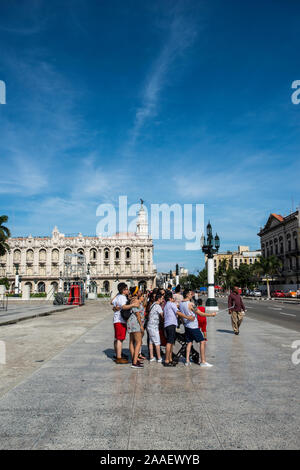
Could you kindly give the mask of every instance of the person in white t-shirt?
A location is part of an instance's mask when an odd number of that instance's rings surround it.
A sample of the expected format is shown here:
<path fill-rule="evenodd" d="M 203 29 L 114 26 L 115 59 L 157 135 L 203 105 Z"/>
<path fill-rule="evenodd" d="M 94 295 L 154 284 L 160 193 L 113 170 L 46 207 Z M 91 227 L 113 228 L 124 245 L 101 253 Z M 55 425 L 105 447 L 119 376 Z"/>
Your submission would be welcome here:
<path fill-rule="evenodd" d="M 121 310 L 127 310 L 135 306 L 139 306 L 132 303 L 129 306 L 127 296 L 129 292 L 128 286 L 124 283 L 118 283 L 118 295 L 114 298 L 112 302 L 114 313 L 114 317 L 113 319 L 115 335 L 114 346 L 116 357 L 115 362 L 118 364 L 127 364 L 129 360 L 122 356 L 122 344 L 126 337 L 127 323 L 123 318 L 121 314 Z"/>

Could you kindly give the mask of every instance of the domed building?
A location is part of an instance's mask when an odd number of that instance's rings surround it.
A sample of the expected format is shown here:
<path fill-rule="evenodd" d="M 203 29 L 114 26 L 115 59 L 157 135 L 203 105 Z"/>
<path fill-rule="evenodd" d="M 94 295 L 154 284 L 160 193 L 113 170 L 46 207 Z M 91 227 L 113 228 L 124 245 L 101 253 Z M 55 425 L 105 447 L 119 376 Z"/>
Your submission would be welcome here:
<path fill-rule="evenodd" d="M 124 282 L 137 285 L 145 289 L 152 289 L 156 283 L 156 269 L 153 263 L 153 241 L 148 232 L 148 225 L 146 212 L 142 203 L 138 215 L 136 233 L 117 233 L 111 237 L 93 236 L 84 236 L 80 233 L 76 235 L 66 235 L 62 233 L 55 226 L 52 232 L 52 236 L 24 237 L 13 237 L 8 240 L 11 251 L 0 258 L 0 277 L 7 277 L 10 283 L 11 291 L 15 289 L 15 280 L 16 270 L 18 270 L 20 281 L 18 290 L 21 291 L 25 285 L 29 285 L 32 293 L 58 291 L 65 277 L 65 260 L 75 255 L 83 255 L 85 268 L 93 292 L 104 293 L 110 293 L 116 290 L 117 282 Z"/>

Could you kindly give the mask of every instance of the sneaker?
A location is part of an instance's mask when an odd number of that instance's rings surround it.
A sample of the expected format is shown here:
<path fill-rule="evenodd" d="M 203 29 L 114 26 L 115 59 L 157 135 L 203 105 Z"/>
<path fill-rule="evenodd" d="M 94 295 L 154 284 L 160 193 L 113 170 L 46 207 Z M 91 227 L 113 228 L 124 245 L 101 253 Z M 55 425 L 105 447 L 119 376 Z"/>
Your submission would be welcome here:
<path fill-rule="evenodd" d="M 177 365 L 175 363 L 171 362 L 167 363 L 165 362 L 162 364 L 166 367 L 174 367 Z"/>
<path fill-rule="evenodd" d="M 156 362 L 156 358 L 154 357 L 150 359 L 149 358 L 149 362 Z"/>
<path fill-rule="evenodd" d="M 185 366 L 191 366 L 191 362 L 189 361 L 187 362 L 185 362 Z"/>
<path fill-rule="evenodd" d="M 116 360 L 115 358 L 115 363 L 118 364 L 128 364 L 129 361 L 127 359 L 123 358 L 117 358 Z"/>
<path fill-rule="evenodd" d="M 207 362 L 203 362 L 205 363 L 199 363 L 200 367 L 207 367 L 205 368 L 213 367 L 213 365 Z"/>
<path fill-rule="evenodd" d="M 235 335 L 239 335 L 239 332 L 235 332 Z"/>
<path fill-rule="evenodd" d="M 139 369 L 144 367 L 142 363 L 140 362 L 135 363 L 137 364 L 132 363 L 131 367 L 134 368 Z"/>
<path fill-rule="evenodd" d="M 157 360 L 158 363 L 162 363 L 162 358 L 158 359 Z"/>

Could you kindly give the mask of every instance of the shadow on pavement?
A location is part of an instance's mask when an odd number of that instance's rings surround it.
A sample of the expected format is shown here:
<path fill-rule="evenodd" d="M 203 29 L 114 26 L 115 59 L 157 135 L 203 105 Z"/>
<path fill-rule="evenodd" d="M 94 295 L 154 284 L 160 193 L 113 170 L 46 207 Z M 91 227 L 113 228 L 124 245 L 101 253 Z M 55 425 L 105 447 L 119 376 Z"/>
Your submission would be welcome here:
<path fill-rule="evenodd" d="M 235 333 L 231 330 L 229 330 L 217 329 L 218 332 L 226 333 L 233 334 Z"/>

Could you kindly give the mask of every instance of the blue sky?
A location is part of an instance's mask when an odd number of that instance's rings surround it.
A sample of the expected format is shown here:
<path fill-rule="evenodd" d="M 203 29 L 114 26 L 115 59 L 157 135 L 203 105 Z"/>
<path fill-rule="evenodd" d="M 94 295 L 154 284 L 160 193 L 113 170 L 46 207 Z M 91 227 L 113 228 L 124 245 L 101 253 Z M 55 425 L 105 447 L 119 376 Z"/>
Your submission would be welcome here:
<path fill-rule="evenodd" d="M 259 247 L 257 233 L 271 212 L 287 214 L 300 203 L 299 179 L 300 173 L 300 106 L 292 103 L 292 82 L 300 78 L 300 59 L 298 51 L 300 3 L 266 0 L 260 2 L 232 0 L 220 1 L 114 0 L 110 1 L 82 0 L 43 1 L 39 0 L 12 0 L 0 3 L 0 79 L 6 83 L 6 105 L 0 105 L 0 213 L 7 214 L 13 236 L 50 234 L 55 224 L 63 233 L 95 234 L 97 225 L 96 208 L 101 203 L 117 204 L 119 195 L 128 195 L 128 203 L 136 203 L 141 196 L 147 203 L 205 204 L 205 220 L 210 219 L 221 240 L 221 250 L 234 249 L 238 244 Z M 168 243 L 157 240 L 155 244 L 155 260 L 159 270 L 170 270 L 177 262 L 193 271 L 204 266 L 201 252 L 184 250 L 184 241 L 172 240 Z"/>

